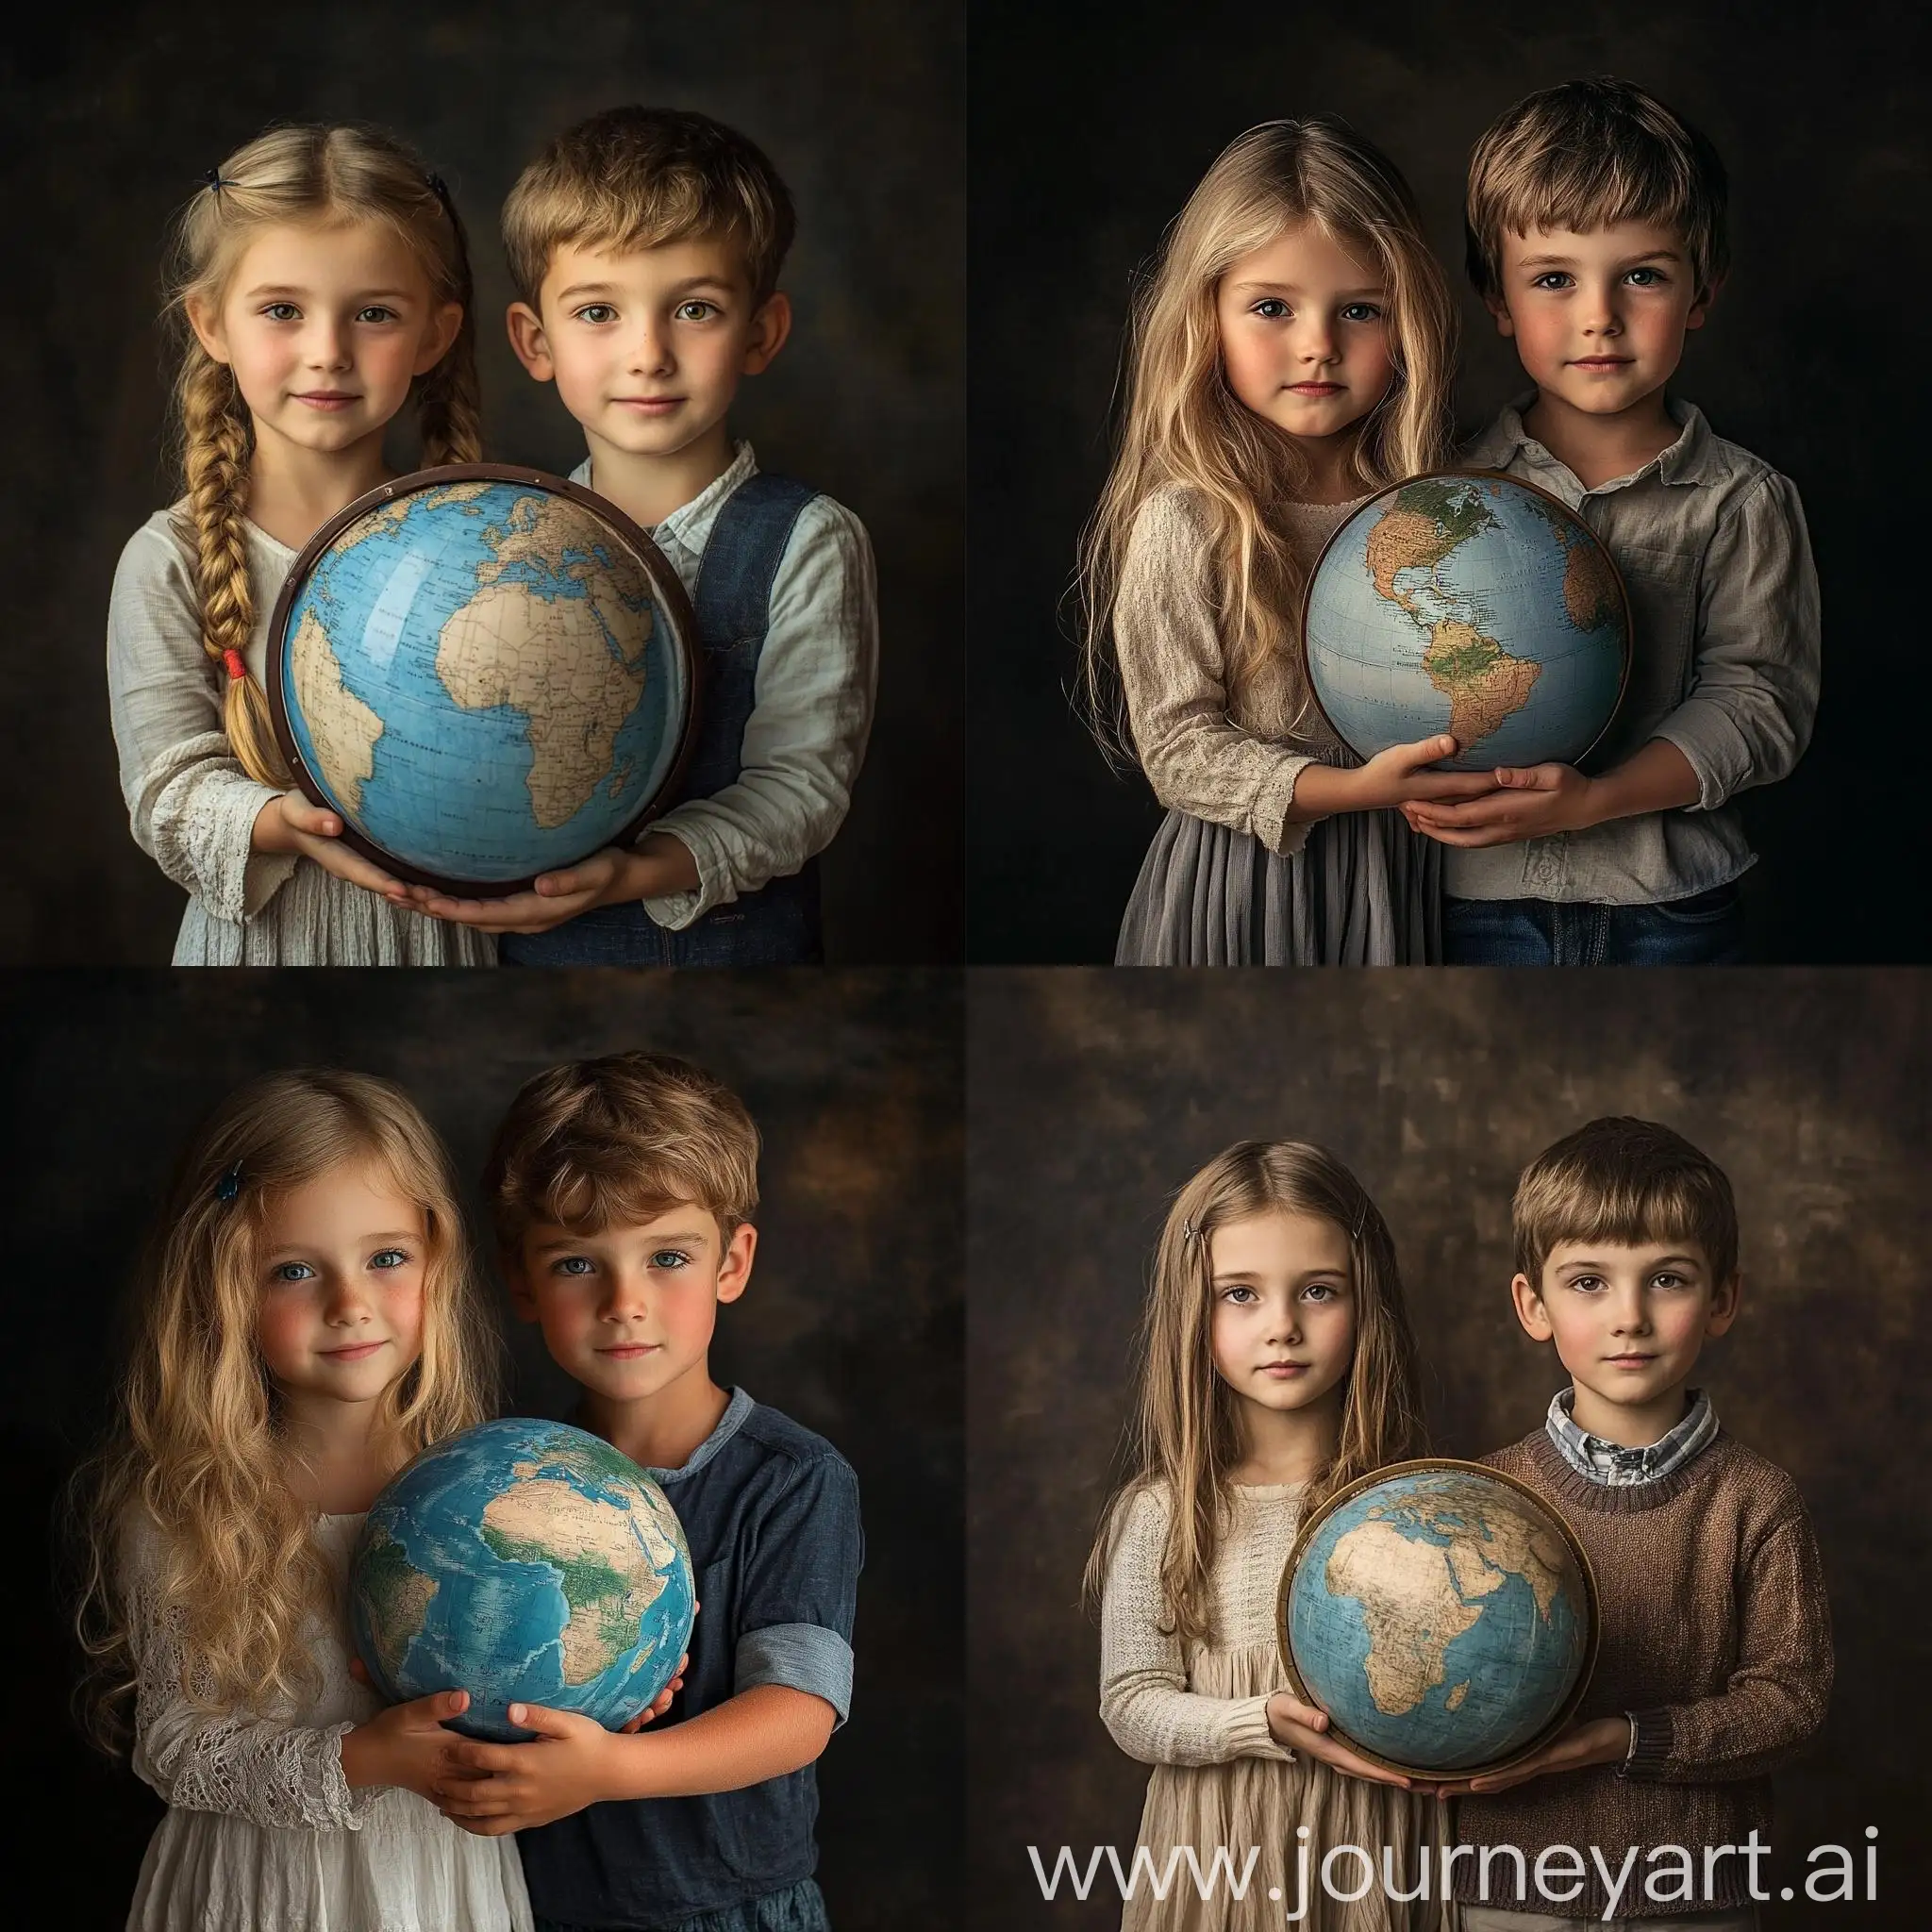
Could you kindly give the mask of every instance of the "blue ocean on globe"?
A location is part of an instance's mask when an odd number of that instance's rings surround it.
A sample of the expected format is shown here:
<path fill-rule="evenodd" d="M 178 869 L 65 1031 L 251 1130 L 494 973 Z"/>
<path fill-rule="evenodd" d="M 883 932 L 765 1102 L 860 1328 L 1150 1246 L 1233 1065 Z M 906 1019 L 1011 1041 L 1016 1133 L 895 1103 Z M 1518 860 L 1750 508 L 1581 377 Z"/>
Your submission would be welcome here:
<path fill-rule="evenodd" d="M 1354 514 L 1331 539 L 1309 583 L 1305 604 L 1304 648 L 1310 687 L 1338 736 L 1361 758 L 1447 731 L 1459 742 L 1446 768 L 1471 770 L 1577 760 L 1598 739 L 1615 715 L 1630 650 L 1627 608 L 1612 560 L 1582 521 L 1551 496 L 1503 475 L 1445 473 L 1416 477 L 1382 493 Z"/>
<path fill-rule="evenodd" d="M 1287 1582 L 1283 1624 L 1289 1662 L 1310 1698 L 1329 1713 L 1334 1730 L 1392 1764 L 1419 1773 L 1466 1772 L 1517 1756 L 1565 1711 L 1591 1660 L 1594 1624 L 1589 1574 L 1550 1509 L 1490 1472 L 1464 1463 L 1404 1466 L 1342 1499 L 1307 1537 Z"/>
<path fill-rule="evenodd" d="M 673 623 L 630 549 L 590 507 L 539 482 L 469 479 L 415 487 L 406 478 L 392 499 L 373 506 L 329 541 L 291 596 L 278 641 L 278 703 L 300 760 L 327 803 L 391 861 L 455 886 L 502 887 L 576 861 L 613 841 L 658 793 L 674 767 L 691 691 Z"/>
<path fill-rule="evenodd" d="M 528 1702 L 584 1715 L 614 1730 L 638 1714 L 672 1678 L 694 1619 L 694 1582 L 683 1530 L 658 1483 L 600 1438 L 565 1424 L 510 1417 L 468 1429 L 425 1451 L 382 1491 L 367 1514 L 350 1567 L 350 1609 L 355 1645 L 376 1686 L 391 1703 L 461 1688 L 472 1701 L 454 1727 L 475 1737 L 513 1741 L 532 1735 L 507 1718 L 510 1703 Z"/>

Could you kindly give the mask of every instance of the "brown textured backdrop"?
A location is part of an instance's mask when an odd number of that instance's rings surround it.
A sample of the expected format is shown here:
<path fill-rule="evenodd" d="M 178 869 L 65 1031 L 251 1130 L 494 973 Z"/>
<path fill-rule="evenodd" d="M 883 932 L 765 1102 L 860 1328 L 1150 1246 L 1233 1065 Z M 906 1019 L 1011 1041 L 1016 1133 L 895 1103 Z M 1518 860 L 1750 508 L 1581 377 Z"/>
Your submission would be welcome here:
<path fill-rule="evenodd" d="M 759 1258 L 747 1298 L 721 1318 L 714 1371 L 831 1439 L 858 1470 L 868 1547 L 858 1609 L 854 1716 L 820 1763 L 822 1881 L 837 1923 L 856 1932 L 957 1923 L 961 1789 L 960 992 L 958 974 L 783 972 L 515 974 L 332 973 L 0 974 L 0 1034 L 13 1046 L 0 1075 L 13 1151 L 0 1182 L 10 1245 L 0 1367 L 0 1452 L 35 1554 L 57 1486 L 105 1421 L 118 1323 L 133 1258 L 184 1137 L 222 1094 L 255 1072 L 310 1063 L 349 1067 L 399 1080 L 443 1134 L 466 1182 L 477 1175 L 493 1126 L 523 1079 L 561 1059 L 636 1047 L 680 1053 L 705 1065 L 742 1095 L 763 1134 Z M 61 1871 L 63 1924 L 119 1925 L 158 1802 L 127 1772 L 112 1772 L 79 1742 L 65 1709 L 75 1673 L 58 1594 L 21 1576 L 0 1598 L 15 1738 L 31 1741 L 35 1768 L 11 1808 L 19 1842 L 50 1841 L 87 1819 L 89 1853 Z M 562 1416 L 574 1395 L 533 1328 L 506 1322 L 512 1349 L 509 1411 Z"/>
<path fill-rule="evenodd" d="M 1533 1427 L 1562 1375 L 1552 1355 L 1524 1338 L 1508 1307 L 1508 1201 L 1520 1166 L 1561 1133 L 1600 1113 L 1633 1112 L 1667 1121 L 1725 1165 L 1739 1198 L 1747 1293 L 1739 1324 L 1699 1365 L 1726 1425 L 1793 1473 L 1816 1522 L 1837 1619 L 1838 1680 L 1827 1725 L 1806 1757 L 1780 1776 L 1771 1888 L 1803 1880 L 1802 1849 L 1882 1834 L 1879 1904 L 1766 1907 L 1766 1932 L 1925 1924 L 1922 1809 L 1932 1657 L 1924 1602 L 1932 1578 L 1926 1510 L 1927 1108 L 1932 987 L 1919 973 L 1755 969 L 1740 972 L 1238 974 L 1055 970 L 974 974 L 969 1001 L 969 1853 L 973 1924 L 990 1928 L 1111 1924 L 1105 1904 L 1042 1906 L 1024 1848 L 1132 1843 L 1148 1771 L 1114 1747 L 1097 1718 L 1097 1631 L 1077 1604 L 1080 1573 L 1126 1414 L 1144 1266 L 1171 1191 L 1217 1150 L 1241 1137 L 1302 1137 L 1327 1143 L 1358 1174 L 1391 1224 L 1421 1344 L 1435 1447 L 1447 1455 L 1478 1455 Z"/>

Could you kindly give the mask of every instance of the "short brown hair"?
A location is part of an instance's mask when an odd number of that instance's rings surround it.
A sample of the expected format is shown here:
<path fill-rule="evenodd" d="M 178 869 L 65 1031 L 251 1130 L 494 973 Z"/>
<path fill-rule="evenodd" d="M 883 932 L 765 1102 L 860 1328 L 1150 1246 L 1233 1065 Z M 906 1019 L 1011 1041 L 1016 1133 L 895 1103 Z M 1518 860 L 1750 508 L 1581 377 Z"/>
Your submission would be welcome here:
<path fill-rule="evenodd" d="M 1501 258 L 1504 236 L 1551 228 L 1588 232 L 1631 219 L 1669 226 L 1682 236 L 1700 291 L 1708 293 L 1729 266 L 1725 224 L 1727 175 L 1715 148 L 1700 132 L 1642 89 L 1610 77 L 1566 82 L 1529 95 L 1507 110 L 1482 135 L 1472 153 L 1466 204 L 1466 267 L 1471 280 L 1486 300 L 1502 295 Z"/>
<path fill-rule="evenodd" d="M 1737 1272 L 1739 1238 L 1735 1206 L 1729 1180 L 1716 1163 L 1682 1137 L 1659 1124 L 1630 1117 L 1595 1119 L 1543 1152 L 1523 1172 L 1512 1201 L 1512 1222 L 1518 1271 L 1539 1288 L 1548 1257 L 1561 1242 L 1601 1241 L 1625 1244 L 1672 1240 L 1693 1241 L 1701 1246 L 1720 1285 Z"/>
<path fill-rule="evenodd" d="M 497 1131 L 485 1170 L 484 1184 L 501 1249 L 513 1251 L 529 1226 L 541 1223 L 590 1236 L 611 1225 L 642 1223 L 675 1204 L 693 1202 L 716 1217 L 726 1239 L 755 1212 L 758 1131 L 739 1097 L 699 1068 L 672 1056 L 630 1052 L 558 1066 L 525 1083 Z"/>
<path fill-rule="evenodd" d="M 741 250 L 756 303 L 772 295 L 796 227 L 792 203 L 783 182 L 763 152 L 744 136 L 702 113 L 630 106 L 601 112 L 558 135 L 518 178 L 502 209 L 502 232 L 513 281 L 521 298 L 534 308 L 554 250 L 567 244 L 630 251 L 682 241 L 731 238 Z"/>

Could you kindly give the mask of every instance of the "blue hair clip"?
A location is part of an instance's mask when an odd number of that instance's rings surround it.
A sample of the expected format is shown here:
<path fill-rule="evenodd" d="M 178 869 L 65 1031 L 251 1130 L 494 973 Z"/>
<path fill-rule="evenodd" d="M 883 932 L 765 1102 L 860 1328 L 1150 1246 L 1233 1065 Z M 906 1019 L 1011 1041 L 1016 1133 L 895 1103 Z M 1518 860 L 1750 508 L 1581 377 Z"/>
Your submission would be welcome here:
<path fill-rule="evenodd" d="M 242 1165 L 239 1161 L 218 1180 L 215 1191 L 217 1200 L 225 1204 L 232 1203 L 239 1195 Z"/>
<path fill-rule="evenodd" d="M 207 170 L 202 178 L 205 185 L 218 193 L 224 188 L 232 184 L 221 176 L 218 167 Z"/>

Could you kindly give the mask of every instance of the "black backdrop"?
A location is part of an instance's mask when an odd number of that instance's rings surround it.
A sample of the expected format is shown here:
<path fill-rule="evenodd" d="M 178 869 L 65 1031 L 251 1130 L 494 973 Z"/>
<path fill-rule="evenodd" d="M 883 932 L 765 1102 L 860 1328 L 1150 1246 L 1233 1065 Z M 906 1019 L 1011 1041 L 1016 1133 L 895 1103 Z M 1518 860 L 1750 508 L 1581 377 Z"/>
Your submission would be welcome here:
<path fill-rule="evenodd" d="M 1717 0 L 1632 0 L 1632 5 L 1439 7 L 1424 0 L 1382 0 L 1368 9 L 1259 8 L 1220 0 L 1039 7 L 1026 0 L 974 0 L 969 103 L 973 566 L 971 576 L 969 958 L 987 962 L 1110 960 L 1117 924 L 1159 811 L 1139 773 L 1112 777 L 1065 697 L 1074 670 L 1071 615 L 1056 612 L 1108 465 L 1109 412 L 1131 278 L 1222 144 L 1259 120 L 1327 110 L 1346 116 L 1391 153 L 1416 189 L 1432 240 L 1458 289 L 1465 327 L 1457 423 L 1475 429 L 1524 384 L 1518 363 L 1462 280 L 1460 200 L 1469 146 L 1497 112 L 1534 88 L 1605 71 L 1649 87 L 1710 134 L 1732 174 L 1734 270 L 1703 332 L 1692 337 L 1676 387 L 1724 434 L 1794 478 L 1806 508 L 1824 598 L 1824 693 L 1813 745 L 1792 778 L 1742 799 L 1759 863 L 1745 884 L 1753 958 L 1822 962 L 1914 961 L 1932 955 L 1923 894 L 1898 889 L 1908 852 L 1924 850 L 1910 782 L 1932 682 L 1926 660 L 1913 477 L 1929 425 L 1920 318 L 1932 252 L 1932 42 L 1924 10 L 1895 0 L 1851 8 Z"/>
<path fill-rule="evenodd" d="M 744 1301 L 721 1312 L 713 1371 L 829 1438 L 858 1471 L 868 1552 L 858 1602 L 854 1713 L 819 1763 L 821 1880 L 837 1924 L 862 1932 L 955 1922 L 961 1812 L 961 997 L 957 973 L 388 974 L 0 974 L 0 1036 L 20 1044 L 0 1071 L 0 1108 L 13 1149 L 0 1184 L 11 1249 L 0 1375 L 0 1438 L 10 1498 L 36 1546 L 63 1480 L 105 1423 L 130 1267 L 185 1136 L 222 1094 L 253 1073 L 294 1065 L 341 1065 L 397 1079 L 450 1143 L 459 1174 L 474 1181 L 496 1121 L 522 1081 L 558 1060 L 638 1046 L 681 1054 L 708 1068 L 743 1097 L 763 1135 L 758 1263 Z M 37 1563 L 0 1593 L 0 1644 L 13 1690 L 12 1736 L 31 1742 L 31 1774 L 8 1779 L 14 1842 L 61 1845 L 60 1924 L 119 1925 L 159 1802 L 126 1770 L 113 1770 L 80 1740 L 67 1707 L 77 1672 L 61 1595 Z M 532 1328 L 507 1319 L 512 1362 L 508 1412 L 564 1416 L 575 1394 Z"/>
<path fill-rule="evenodd" d="M 1807 1849 L 1879 1839 L 1878 1903 L 1765 1906 L 1764 1932 L 1921 1932 L 1932 1886 L 1922 1812 L 1932 1660 L 1923 1600 L 1932 1553 L 1923 1483 L 1932 1433 L 1921 1384 L 1928 1342 L 1926 1160 L 1932 1153 L 1932 1000 L 1924 973 L 1757 969 L 1529 975 L 1492 972 L 1237 974 L 1178 970 L 977 973 L 969 991 L 969 1924 L 991 1932 L 1112 1925 L 1120 1907 L 1105 1871 L 1088 1904 L 1043 1904 L 1025 1852 L 1116 1845 L 1129 1858 L 1149 1772 L 1116 1749 L 1098 1718 L 1098 1631 L 1079 1606 L 1080 1575 L 1129 1409 L 1144 1272 L 1172 1192 L 1220 1149 L 1241 1138 L 1304 1138 L 1328 1145 L 1356 1172 L 1391 1225 L 1424 1368 L 1424 1394 L 1437 1454 L 1475 1457 L 1529 1432 L 1564 1377 L 1552 1351 L 1524 1338 L 1509 1307 L 1509 1199 L 1521 1166 L 1560 1135 L 1602 1113 L 1632 1112 L 1669 1123 L 1724 1166 L 1738 1196 L 1745 1288 L 1740 1321 L 1699 1362 L 1723 1424 L 1792 1474 L 1812 1515 L 1831 1598 L 1838 1675 L 1824 1731 L 1780 1774 L 1765 1884 L 1803 1888 Z"/>
<path fill-rule="evenodd" d="M 964 217 L 962 9 L 869 0 L 706 0 L 704 5 L 349 0 L 319 9 L 263 7 L 251 0 L 125 0 L 118 6 L 33 6 L 10 19 L 0 58 L 0 225 L 24 289 L 7 317 L 0 579 L 8 587 L 0 652 L 0 817 L 16 829 L 0 894 L 0 959 L 32 963 L 166 963 L 184 901 L 130 838 L 117 783 L 102 663 L 108 594 L 121 544 L 177 487 L 161 458 L 167 377 L 154 322 L 163 233 L 173 212 L 222 156 L 277 119 L 370 119 L 408 138 L 449 181 L 473 240 L 488 457 L 566 474 L 583 456 L 582 437 L 549 387 L 533 384 L 509 354 L 501 319 L 510 297 L 495 217 L 515 175 L 553 132 L 623 100 L 699 108 L 743 129 L 769 153 L 798 204 L 800 235 L 787 269 L 795 333 L 770 372 L 743 386 L 734 421 L 762 463 L 828 490 L 866 522 L 878 559 L 882 641 L 879 709 L 851 813 L 824 864 L 828 956 L 862 964 L 956 960 L 960 941 Z"/>

